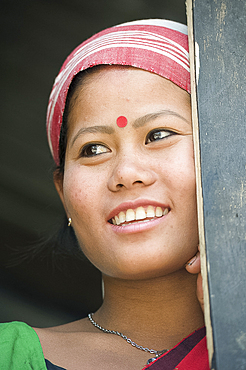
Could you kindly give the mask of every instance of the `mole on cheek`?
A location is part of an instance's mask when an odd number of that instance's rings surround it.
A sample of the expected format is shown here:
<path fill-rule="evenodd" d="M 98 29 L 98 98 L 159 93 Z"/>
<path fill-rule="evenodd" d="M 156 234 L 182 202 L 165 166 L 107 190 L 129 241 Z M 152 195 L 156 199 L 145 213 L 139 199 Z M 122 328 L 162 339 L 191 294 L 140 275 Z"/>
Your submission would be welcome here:
<path fill-rule="evenodd" d="M 122 128 L 126 126 L 128 122 L 127 123 L 127 118 L 123 116 L 119 116 L 116 121 L 118 127 Z"/>

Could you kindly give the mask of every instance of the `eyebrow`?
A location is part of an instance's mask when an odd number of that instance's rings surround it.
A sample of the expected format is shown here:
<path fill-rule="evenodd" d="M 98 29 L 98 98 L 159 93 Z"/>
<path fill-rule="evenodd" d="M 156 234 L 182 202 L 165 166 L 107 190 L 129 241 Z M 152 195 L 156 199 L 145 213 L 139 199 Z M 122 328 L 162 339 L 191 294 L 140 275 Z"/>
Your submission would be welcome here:
<path fill-rule="evenodd" d="M 139 118 L 135 120 L 132 126 L 135 128 L 143 127 L 143 126 L 149 122 L 149 121 L 154 120 L 162 116 L 167 116 L 169 115 L 177 117 L 181 119 L 187 123 L 190 124 L 190 122 L 185 118 L 176 112 L 171 110 L 161 110 L 161 111 L 144 115 L 144 116 Z"/>
<path fill-rule="evenodd" d="M 136 119 L 133 123 L 132 127 L 136 129 L 140 127 L 142 127 L 149 122 L 149 121 L 154 120 L 162 116 L 173 116 L 177 117 L 181 119 L 187 123 L 190 124 L 190 122 L 178 113 L 171 110 L 163 110 L 154 113 L 150 113 Z M 113 127 L 105 125 L 100 125 L 96 126 L 92 126 L 84 128 L 79 129 L 79 130 L 74 137 L 72 141 L 71 146 L 72 146 L 79 136 L 88 133 L 102 133 L 111 135 L 111 134 L 115 133 L 115 131 Z"/>
<path fill-rule="evenodd" d="M 72 146 L 78 137 L 83 134 L 90 133 L 99 133 L 112 134 L 116 131 L 110 126 L 102 125 L 98 126 L 94 126 L 83 128 L 80 129 L 74 137 L 72 141 L 71 146 Z"/>

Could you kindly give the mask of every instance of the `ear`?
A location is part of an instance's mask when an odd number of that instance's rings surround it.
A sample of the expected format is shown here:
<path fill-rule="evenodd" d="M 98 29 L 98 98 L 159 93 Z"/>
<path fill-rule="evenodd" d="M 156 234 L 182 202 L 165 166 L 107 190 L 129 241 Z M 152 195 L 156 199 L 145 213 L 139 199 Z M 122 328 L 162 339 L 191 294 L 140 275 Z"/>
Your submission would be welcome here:
<path fill-rule="evenodd" d="M 53 176 L 54 186 L 55 184 L 56 189 L 64 207 L 65 211 L 66 211 L 65 203 L 64 201 L 63 184 L 63 175 L 56 170 L 55 169 Z"/>

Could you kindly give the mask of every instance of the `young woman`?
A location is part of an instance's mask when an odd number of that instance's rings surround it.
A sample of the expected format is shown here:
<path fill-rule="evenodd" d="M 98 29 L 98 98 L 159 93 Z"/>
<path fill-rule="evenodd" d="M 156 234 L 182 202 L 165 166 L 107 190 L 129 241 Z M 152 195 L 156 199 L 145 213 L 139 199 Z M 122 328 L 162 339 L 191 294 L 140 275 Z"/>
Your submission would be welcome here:
<path fill-rule="evenodd" d="M 68 220 L 68 227 L 72 228 L 84 254 L 102 273 L 104 285 L 104 302 L 98 311 L 81 320 L 58 327 L 45 329 L 34 329 L 22 323 L 3 324 L 0 332 L 4 369 L 132 369 L 209 369 L 208 364 L 202 306 L 201 278 L 196 276 L 199 271 L 199 260 L 195 182 L 190 103 L 189 65 L 186 27 L 171 21 L 157 20 L 145 20 L 125 24 L 102 31 L 79 46 L 66 60 L 54 84 L 49 103 L 47 118 L 47 128 L 49 143 L 57 168 L 54 177 L 56 187 L 64 206 Z"/>

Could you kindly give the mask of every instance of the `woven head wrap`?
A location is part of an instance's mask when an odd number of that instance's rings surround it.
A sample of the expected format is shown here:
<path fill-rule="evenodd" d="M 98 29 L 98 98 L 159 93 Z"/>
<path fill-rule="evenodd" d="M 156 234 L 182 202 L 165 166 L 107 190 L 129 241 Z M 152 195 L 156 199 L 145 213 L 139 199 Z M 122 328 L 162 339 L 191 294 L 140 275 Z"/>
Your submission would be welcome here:
<path fill-rule="evenodd" d="M 65 61 L 55 81 L 50 95 L 47 113 L 47 132 L 50 149 L 57 166 L 59 163 L 59 143 L 60 133 L 68 90 L 74 76 L 85 69 L 98 65 L 125 65 L 139 68 L 159 75 L 170 80 L 174 83 L 190 93 L 190 76 L 188 46 L 187 27 L 176 22 L 157 19 L 151 20 L 152 19 L 125 23 L 105 30 L 96 34 L 78 46 L 68 57 Z"/>

